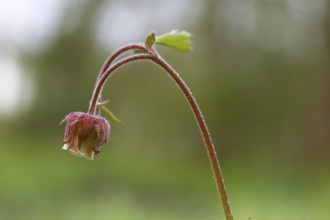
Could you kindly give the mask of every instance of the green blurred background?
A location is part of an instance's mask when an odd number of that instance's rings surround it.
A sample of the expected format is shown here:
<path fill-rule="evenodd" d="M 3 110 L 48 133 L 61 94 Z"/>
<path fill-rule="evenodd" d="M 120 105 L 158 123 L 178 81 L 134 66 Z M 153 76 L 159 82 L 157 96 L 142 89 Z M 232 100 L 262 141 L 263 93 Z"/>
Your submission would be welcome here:
<path fill-rule="evenodd" d="M 123 126 L 112 125 L 111 139 L 94 162 L 75 157 L 60 149 L 65 126 L 58 123 L 71 111 L 86 111 L 97 74 L 107 56 L 117 48 L 128 43 L 141 42 L 150 31 L 162 34 L 174 29 L 186 30 L 194 34 L 194 50 L 190 53 L 180 53 L 171 49 L 159 47 L 159 51 L 181 75 L 190 87 L 204 114 L 217 149 L 234 213 L 235 219 L 276 219 L 304 220 L 313 219 L 328 220 L 330 199 L 330 97 L 330 0 L 182 0 L 154 1 L 114 0 L 110 1 L 74 0 L 13 0 L 0 2 L 0 219 L 9 220 L 61 219 L 65 220 L 86 219 L 224 219 L 203 142 L 187 102 L 171 79 L 155 65 L 147 61 L 131 64 L 121 69 L 109 80 L 103 93 L 104 99 L 110 99 L 109 108 L 124 122 Z"/>

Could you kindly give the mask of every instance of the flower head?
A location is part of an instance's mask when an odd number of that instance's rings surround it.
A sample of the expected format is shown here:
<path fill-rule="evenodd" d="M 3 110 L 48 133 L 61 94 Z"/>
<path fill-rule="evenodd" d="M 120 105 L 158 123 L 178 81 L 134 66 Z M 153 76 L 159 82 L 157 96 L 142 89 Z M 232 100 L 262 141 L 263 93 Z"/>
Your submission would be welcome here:
<path fill-rule="evenodd" d="M 100 152 L 100 147 L 106 143 L 109 138 L 110 126 L 109 122 L 107 120 L 100 116 L 79 112 L 74 112 L 66 116 L 62 122 L 67 121 L 64 140 L 63 141 L 64 144 L 63 149 L 70 151 L 73 154 L 77 156 L 84 157 L 87 159 L 92 160 L 94 156 Z"/>

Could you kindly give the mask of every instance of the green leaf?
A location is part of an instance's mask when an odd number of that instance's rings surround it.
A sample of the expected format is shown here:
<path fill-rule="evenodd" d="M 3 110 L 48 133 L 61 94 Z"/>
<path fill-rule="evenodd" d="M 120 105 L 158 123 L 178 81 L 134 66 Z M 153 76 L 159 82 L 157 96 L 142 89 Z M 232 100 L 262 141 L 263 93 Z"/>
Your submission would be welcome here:
<path fill-rule="evenodd" d="M 156 41 L 156 37 L 154 32 L 151 32 L 147 37 L 145 41 L 145 44 L 146 48 L 150 48 L 154 45 Z"/>
<path fill-rule="evenodd" d="M 143 50 L 135 49 L 134 51 L 133 49 L 133 54 L 142 54 L 147 53 L 147 52 Z"/>
<path fill-rule="evenodd" d="M 121 120 L 114 115 L 108 108 L 103 105 L 101 105 L 102 110 L 106 113 L 109 118 L 110 119 L 114 122 L 120 125 L 122 124 Z"/>
<path fill-rule="evenodd" d="M 169 33 L 162 35 L 156 38 L 156 44 L 158 44 L 168 46 L 181 51 L 190 51 L 192 48 L 192 41 L 191 43 L 192 36 L 189 32 L 185 31 L 182 31 L 174 30 Z"/>

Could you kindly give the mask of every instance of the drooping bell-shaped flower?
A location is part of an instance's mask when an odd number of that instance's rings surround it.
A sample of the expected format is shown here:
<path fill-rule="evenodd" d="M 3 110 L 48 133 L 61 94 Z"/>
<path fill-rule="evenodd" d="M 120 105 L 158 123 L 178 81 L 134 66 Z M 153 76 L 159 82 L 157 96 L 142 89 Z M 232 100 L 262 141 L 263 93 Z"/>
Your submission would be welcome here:
<path fill-rule="evenodd" d="M 102 117 L 97 115 L 93 115 L 81 112 L 74 112 L 66 116 L 62 122 L 66 121 L 67 123 L 65 132 L 65 136 L 63 142 L 64 144 L 63 149 L 70 151 L 73 154 L 77 156 L 84 157 L 87 159 L 92 160 L 94 156 L 98 154 L 100 151 L 101 146 L 105 144 L 109 138 L 110 129 L 110 125 L 108 121 Z"/>

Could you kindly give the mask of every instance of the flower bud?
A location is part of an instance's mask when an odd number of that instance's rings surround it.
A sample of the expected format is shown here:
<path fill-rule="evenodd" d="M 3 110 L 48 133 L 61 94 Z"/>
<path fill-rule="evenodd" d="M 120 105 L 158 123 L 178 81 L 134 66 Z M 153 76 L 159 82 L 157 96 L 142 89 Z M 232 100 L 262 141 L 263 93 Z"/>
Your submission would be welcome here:
<path fill-rule="evenodd" d="M 92 160 L 94 156 L 100 152 L 100 147 L 106 143 L 109 138 L 110 126 L 109 122 L 107 120 L 100 116 L 79 112 L 74 112 L 66 116 L 62 122 L 67 121 L 64 140 L 63 141 L 64 144 L 63 149 L 69 151 L 73 154 L 77 156 L 84 157 L 87 159 Z"/>

